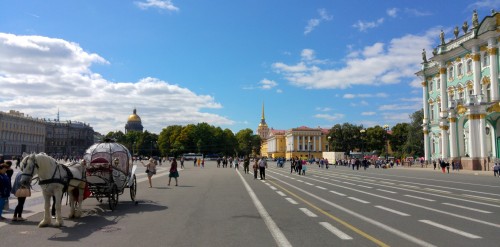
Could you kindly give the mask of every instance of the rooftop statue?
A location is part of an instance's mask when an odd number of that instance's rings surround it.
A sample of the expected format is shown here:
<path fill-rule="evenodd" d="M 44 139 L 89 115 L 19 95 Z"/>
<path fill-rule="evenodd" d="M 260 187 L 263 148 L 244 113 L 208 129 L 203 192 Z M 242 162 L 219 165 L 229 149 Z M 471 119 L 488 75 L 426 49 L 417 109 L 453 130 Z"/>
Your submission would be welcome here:
<path fill-rule="evenodd" d="M 459 30 L 458 26 L 457 25 L 454 29 L 454 34 L 456 40 L 458 38 Z"/>
<path fill-rule="evenodd" d="M 475 27 L 479 26 L 478 17 L 477 11 L 475 9 L 473 12 L 472 23 L 474 28 L 477 28 Z"/>
<path fill-rule="evenodd" d="M 427 63 L 426 53 L 425 49 L 423 49 L 422 54 L 422 59 L 424 63 Z"/>
<path fill-rule="evenodd" d="M 445 43 L 444 32 L 442 29 L 440 35 L 441 45 L 444 45 Z"/>
<path fill-rule="evenodd" d="M 467 33 L 469 27 L 467 21 L 464 21 L 464 24 L 462 25 L 462 29 L 465 35 L 466 32 Z"/>

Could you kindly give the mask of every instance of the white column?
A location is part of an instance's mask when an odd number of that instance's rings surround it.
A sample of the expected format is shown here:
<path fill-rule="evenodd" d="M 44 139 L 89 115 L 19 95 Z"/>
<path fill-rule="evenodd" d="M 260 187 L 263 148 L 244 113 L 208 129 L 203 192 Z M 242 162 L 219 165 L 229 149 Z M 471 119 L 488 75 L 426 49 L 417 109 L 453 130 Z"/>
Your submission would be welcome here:
<path fill-rule="evenodd" d="M 424 115 L 423 122 L 424 142 L 424 154 L 425 160 L 426 160 L 430 161 L 431 157 L 430 146 L 430 137 L 428 127 L 429 117 L 429 113 L 428 92 L 428 85 L 426 81 L 425 80 L 421 83 L 422 87 L 423 99 Z"/>
<path fill-rule="evenodd" d="M 322 136 L 319 136 L 319 151 L 322 152 Z"/>
<path fill-rule="evenodd" d="M 468 114 L 469 122 L 468 120 L 469 126 L 469 136 L 468 140 L 469 154 L 471 158 L 479 158 L 481 154 L 481 148 L 480 139 L 478 135 L 479 134 L 480 122 L 479 120 L 480 116 L 477 112 L 476 107 L 472 107 L 468 110 L 469 112 L 469 116 Z"/>
<path fill-rule="evenodd" d="M 491 100 L 494 101 L 499 100 L 498 76 L 498 48 L 496 47 L 497 43 L 496 38 L 492 37 L 493 38 L 488 39 L 489 52 L 490 60 L 490 80 L 491 86 L 490 84 L 491 92 Z"/>
<path fill-rule="evenodd" d="M 479 132 L 480 142 L 480 153 L 481 157 L 485 158 L 488 157 L 486 139 L 486 125 L 485 120 L 486 114 L 482 113 L 480 114 L 479 115 L 479 129 L 475 131 L 477 131 Z M 483 108 L 483 106 L 480 107 Z"/>
<path fill-rule="evenodd" d="M 315 136 L 313 136 L 313 148 L 314 146 L 313 151 L 317 151 L 316 140 L 317 142 L 317 137 Z"/>
<path fill-rule="evenodd" d="M 479 48 L 479 46 L 474 46 L 473 48 L 472 46 L 473 68 L 474 90 L 474 94 L 479 95 L 481 92 L 481 81 L 480 83 L 481 75 L 480 55 Z"/>
<path fill-rule="evenodd" d="M 442 143 L 441 158 L 444 159 L 445 159 L 449 158 L 449 133 L 448 135 L 449 126 L 447 125 L 442 125 L 440 126 L 441 132 Z M 444 124 L 443 122 L 442 124 Z"/>
<path fill-rule="evenodd" d="M 451 114 L 450 112 L 450 116 L 449 120 L 450 124 L 449 130 L 450 134 L 450 157 L 453 158 L 457 158 L 458 156 L 458 148 L 457 143 L 458 145 L 457 138 L 457 119 L 453 111 Z"/>
<path fill-rule="evenodd" d="M 305 136 L 302 136 L 302 145 L 303 149 L 301 150 L 305 150 L 304 146 L 305 148 Z"/>
<path fill-rule="evenodd" d="M 429 131 L 427 127 L 428 126 L 424 126 L 423 130 L 424 134 L 424 148 L 425 160 L 429 161 L 431 160 L 430 149 L 430 138 Z"/>
<path fill-rule="evenodd" d="M 441 112 L 439 112 L 439 114 L 440 118 L 445 119 L 447 118 L 447 113 L 448 105 L 447 84 L 447 70 L 446 65 L 443 61 L 439 63 L 440 67 L 440 84 Z"/>

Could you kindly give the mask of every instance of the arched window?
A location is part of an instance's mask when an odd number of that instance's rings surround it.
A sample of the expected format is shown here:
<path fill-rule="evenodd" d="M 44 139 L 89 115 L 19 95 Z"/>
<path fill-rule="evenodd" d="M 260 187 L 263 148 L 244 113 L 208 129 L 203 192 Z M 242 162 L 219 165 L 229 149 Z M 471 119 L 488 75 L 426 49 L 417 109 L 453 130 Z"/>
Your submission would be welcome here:
<path fill-rule="evenodd" d="M 440 81 L 439 77 L 436 81 L 436 87 L 439 91 L 440 87 Z"/>
<path fill-rule="evenodd" d="M 449 66 L 448 73 L 448 78 L 453 79 L 454 74 L 453 71 L 454 73 L 452 65 L 450 68 Z"/>
<path fill-rule="evenodd" d="M 430 80 L 429 83 L 429 91 L 433 91 L 433 80 Z"/>
<path fill-rule="evenodd" d="M 468 74 L 472 73 L 472 60 L 470 59 L 467 61 L 466 72 Z"/>
<path fill-rule="evenodd" d="M 434 105 L 432 104 L 429 105 L 430 107 L 429 106 L 430 110 L 430 120 L 433 121 L 434 121 L 434 111 L 435 113 L 434 109 Z"/>
<path fill-rule="evenodd" d="M 458 76 L 462 76 L 463 74 L 463 64 L 461 63 L 459 63 L 457 67 L 457 72 Z"/>
<path fill-rule="evenodd" d="M 483 55 L 482 63 L 483 67 L 485 67 L 489 66 L 489 56 L 487 52 L 484 52 Z"/>

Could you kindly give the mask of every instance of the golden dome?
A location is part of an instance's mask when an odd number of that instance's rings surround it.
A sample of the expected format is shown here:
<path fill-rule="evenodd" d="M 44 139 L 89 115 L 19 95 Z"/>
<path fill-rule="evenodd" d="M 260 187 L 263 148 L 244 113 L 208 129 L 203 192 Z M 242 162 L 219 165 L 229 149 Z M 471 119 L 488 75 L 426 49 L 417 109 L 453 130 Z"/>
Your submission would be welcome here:
<path fill-rule="evenodd" d="M 133 112 L 133 114 L 129 115 L 128 120 L 128 122 L 141 122 L 141 118 L 136 114 L 136 109 L 134 109 Z"/>

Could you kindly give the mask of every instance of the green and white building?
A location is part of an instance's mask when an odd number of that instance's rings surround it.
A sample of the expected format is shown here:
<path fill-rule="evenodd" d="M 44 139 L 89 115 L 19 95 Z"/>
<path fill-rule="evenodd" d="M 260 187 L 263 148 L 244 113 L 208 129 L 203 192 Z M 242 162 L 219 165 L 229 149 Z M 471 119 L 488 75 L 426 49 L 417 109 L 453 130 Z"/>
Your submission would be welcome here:
<path fill-rule="evenodd" d="M 499 59 L 498 53 L 500 38 L 500 14 L 494 11 L 480 22 L 477 17 L 477 13 L 474 11 L 471 30 L 465 22 L 460 30 L 456 27 L 454 31 L 454 38 L 446 42 L 442 31 L 441 36 L 441 44 L 434 49 L 431 58 L 427 61 L 425 51 L 421 54 L 423 58 L 422 69 L 415 74 L 422 80 L 423 103 L 424 109 L 423 127 L 425 143 L 425 159 L 429 162 L 440 159 L 459 161 L 464 169 L 475 170 L 492 170 L 493 163 L 500 157 L 500 128 Z"/>

